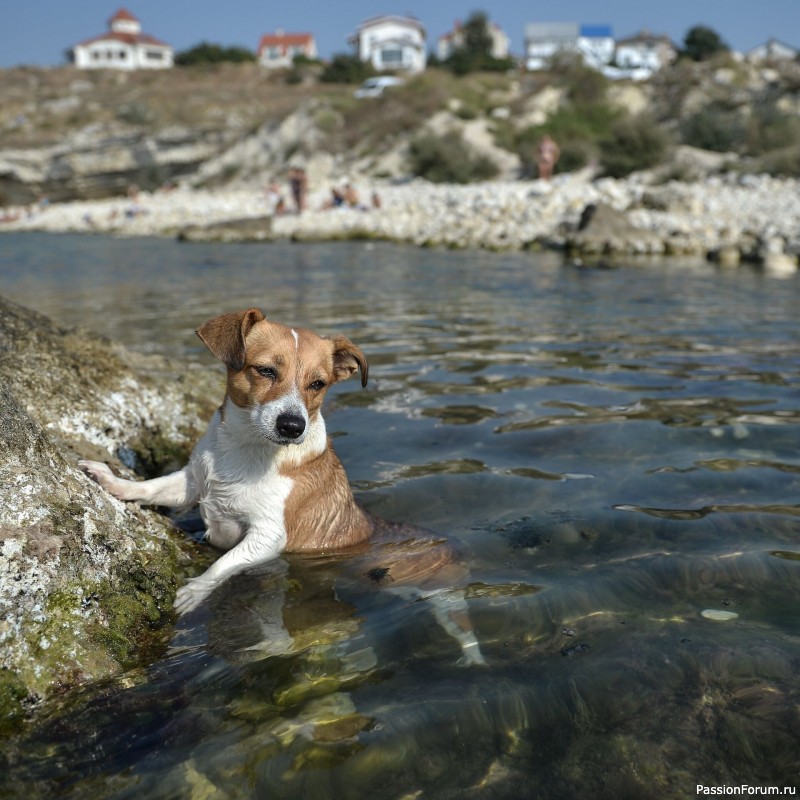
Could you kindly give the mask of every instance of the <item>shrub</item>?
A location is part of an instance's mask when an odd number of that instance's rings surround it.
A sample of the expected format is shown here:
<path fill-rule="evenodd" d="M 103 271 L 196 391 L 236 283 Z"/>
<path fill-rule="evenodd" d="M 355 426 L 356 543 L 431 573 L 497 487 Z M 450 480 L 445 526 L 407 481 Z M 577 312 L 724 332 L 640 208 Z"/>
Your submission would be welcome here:
<path fill-rule="evenodd" d="M 746 126 L 746 143 L 748 153 L 752 155 L 762 155 L 774 150 L 783 150 L 800 141 L 800 119 L 796 116 L 787 114 L 776 107 L 775 103 L 762 103 L 755 106 Z"/>
<path fill-rule="evenodd" d="M 554 172 L 571 172 L 582 168 L 591 162 L 599 160 L 599 148 L 596 142 L 584 139 L 571 139 L 563 142 L 560 146 L 560 157 Z M 530 172 L 531 176 L 536 175 L 531 168 Z"/>
<path fill-rule="evenodd" d="M 533 176 L 537 175 L 536 160 L 536 149 L 539 141 L 545 133 L 551 135 L 560 146 L 561 155 L 555 171 L 561 172 L 579 169 L 598 156 L 600 140 L 611 136 L 612 127 L 622 114 L 618 109 L 604 102 L 585 105 L 581 111 L 571 106 L 559 109 L 547 119 L 546 124 L 525 128 L 517 133 L 511 148 L 520 158 L 524 175 Z"/>
<path fill-rule="evenodd" d="M 430 134 L 423 134 L 415 138 L 409 146 L 409 166 L 414 175 L 436 183 L 468 183 L 474 181 L 485 180 L 495 177 L 498 171 L 497 165 L 486 157 L 474 153 L 458 132 L 451 132 L 441 136 Z"/>
<path fill-rule="evenodd" d="M 771 175 L 778 176 L 800 178 L 800 145 L 794 145 L 770 153 L 757 160 L 755 164 L 756 171 L 763 172 Z"/>
<path fill-rule="evenodd" d="M 600 156 L 605 173 L 613 177 L 623 177 L 634 171 L 651 168 L 663 160 L 670 143 L 667 134 L 653 119 L 645 115 L 633 117 L 625 117 L 615 123 L 609 136 L 600 141 Z"/>
<path fill-rule="evenodd" d="M 234 63 L 243 63 L 256 61 L 254 53 L 243 47 L 225 47 L 207 42 L 203 42 L 187 50 L 177 53 L 175 57 L 175 64 L 179 66 L 192 66 L 200 64 L 210 64 L 227 62 Z"/>
<path fill-rule="evenodd" d="M 700 148 L 719 152 L 742 151 L 746 140 L 746 129 L 740 114 L 736 111 L 721 107 L 717 104 L 712 104 L 703 108 L 686 118 L 680 125 L 680 138 L 683 143 Z"/>
<path fill-rule="evenodd" d="M 340 53 L 334 55 L 320 75 L 320 81 L 331 83 L 361 83 L 367 78 L 377 74 L 371 64 L 362 61 L 354 55 Z"/>
<path fill-rule="evenodd" d="M 117 108 L 116 115 L 119 120 L 132 125 L 143 126 L 149 125 L 156 121 L 156 114 L 147 103 L 139 102 L 132 102 L 124 103 Z"/>

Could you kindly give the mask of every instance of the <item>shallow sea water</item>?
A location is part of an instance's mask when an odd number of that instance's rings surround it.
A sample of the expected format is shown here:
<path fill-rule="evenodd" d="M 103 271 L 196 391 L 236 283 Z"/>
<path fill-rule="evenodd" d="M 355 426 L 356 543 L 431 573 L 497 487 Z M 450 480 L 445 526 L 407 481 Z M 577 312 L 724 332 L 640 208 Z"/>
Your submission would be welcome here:
<path fill-rule="evenodd" d="M 704 264 L 655 261 L 603 270 L 577 269 L 555 255 L 435 251 L 377 244 L 295 245 L 190 245 L 167 241 L 36 235 L 4 235 L 0 292 L 63 323 L 84 325 L 136 348 L 214 364 L 192 332 L 210 315 L 255 305 L 279 321 L 350 336 L 370 358 L 370 384 L 343 383 L 328 394 L 326 422 L 361 504 L 378 516 L 427 528 L 456 539 L 469 570 L 452 595 L 465 596 L 486 666 L 463 666 L 458 645 L 437 621 L 432 597 L 399 597 L 385 581 L 356 579 L 347 558 L 285 558 L 228 582 L 205 605 L 177 623 L 169 651 L 153 664 L 71 694 L 7 752 L 0 790 L 7 796 L 87 798 L 573 798 L 679 798 L 696 796 L 696 785 L 796 786 L 800 760 L 800 281 L 772 279 L 749 269 L 725 272 Z"/>

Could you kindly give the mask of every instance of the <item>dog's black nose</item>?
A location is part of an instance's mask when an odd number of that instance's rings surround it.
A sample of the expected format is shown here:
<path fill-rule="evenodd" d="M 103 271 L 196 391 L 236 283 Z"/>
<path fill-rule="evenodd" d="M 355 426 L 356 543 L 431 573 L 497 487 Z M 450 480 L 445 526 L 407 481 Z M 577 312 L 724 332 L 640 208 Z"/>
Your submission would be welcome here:
<path fill-rule="evenodd" d="M 276 427 L 279 434 L 284 437 L 290 439 L 295 439 L 302 435 L 305 429 L 306 425 L 304 418 L 298 415 L 288 414 L 281 414 L 276 421 Z"/>

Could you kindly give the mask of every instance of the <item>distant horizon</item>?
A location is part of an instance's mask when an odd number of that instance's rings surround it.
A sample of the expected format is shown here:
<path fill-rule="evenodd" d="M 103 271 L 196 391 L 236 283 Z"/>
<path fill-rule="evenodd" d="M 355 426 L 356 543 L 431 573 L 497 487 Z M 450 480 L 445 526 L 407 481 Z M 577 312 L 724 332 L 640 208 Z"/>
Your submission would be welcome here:
<path fill-rule="evenodd" d="M 151 0 L 83 0 L 77 7 L 55 4 L 48 0 L 31 0 L 15 7 L 14 14 L 5 19 L 0 38 L 0 68 L 23 66 L 55 67 L 67 64 L 65 54 L 76 44 L 106 32 L 109 18 L 123 6 L 140 20 L 143 32 L 162 40 L 180 53 L 202 42 L 242 47 L 255 52 L 261 37 L 281 28 L 288 33 L 313 33 L 321 59 L 328 59 L 336 53 L 353 52 L 346 40 L 363 20 L 383 14 L 410 15 L 420 20 L 427 31 L 427 50 L 434 51 L 438 37 L 452 30 L 456 20 L 464 21 L 475 11 L 482 11 L 509 36 L 511 55 L 522 56 L 525 24 L 555 21 L 610 26 L 616 40 L 644 31 L 667 36 L 677 45 L 682 46 L 686 32 L 699 24 L 713 29 L 732 50 L 746 52 L 772 38 L 800 49 L 800 4 L 795 0 L 763 0 L 757 6 L 734 4 L 717 0 L 674 0 L 667 6 L 644 7 L 634 0 L 607 0 L 600 11 L 590 0 L 563 0 L 557 13 L 538 14 L 521 0 L 508 0 L 502 3 L 467 3 L 443 0 L 434 6 L 421 0 L 405 0 L 399 8 L 378 7 L 365 0 L 342 0 L 334 6 L 313 1 L 272 13 L 256 0 L 237 0 L 222 13 L 214 7 L 200 7 L 189 0 L 172 0 L 168 3 Z"/>

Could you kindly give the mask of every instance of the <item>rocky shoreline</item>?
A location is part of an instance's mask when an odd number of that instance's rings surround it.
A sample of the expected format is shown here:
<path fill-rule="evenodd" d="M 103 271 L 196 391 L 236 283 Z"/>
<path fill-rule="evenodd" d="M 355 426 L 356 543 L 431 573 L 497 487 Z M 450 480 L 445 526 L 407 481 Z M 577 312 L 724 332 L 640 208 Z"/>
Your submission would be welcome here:
<path fill-rule="evenodd" d="M 179 236 L 186 240 L 245 241 L 332 241 L 348 239 L 374 239 L 425 246 L 519 250 L 539 247 L 561 249 L 577 256 L 644 255 L 704 257 L 730 267 L 749 261 L 775 273 L 795 274 L 800 252 L 800 180 L 729 173 L 690 183 L 677 182 L 655 183 L 640 175 L 618 180 L 579 173 L 559 176 L 551 184 L 538 181 L 498 181 L 464 186 L 433 184 L 420 180 L 394 184 L 369 181 L 356 182 L 360 198 L 380 197 L 380 207 L 325 208 L 331 187 L 321 187 L 310 193 L 307 212 L 273 214 L 273 203 L 264 191 L 252 189 L 199 190 L 180 187 L 168 192 L 142 193 L 136 199 L 122 198 L 43 205 L 25 209 L 7 209 L 0 231 L 96 232 L 124 236 Z"/>

